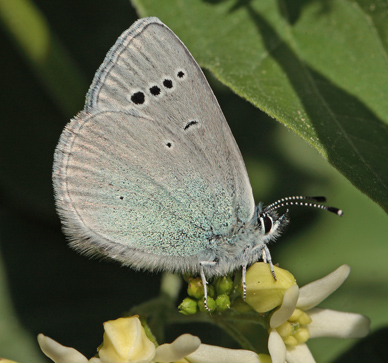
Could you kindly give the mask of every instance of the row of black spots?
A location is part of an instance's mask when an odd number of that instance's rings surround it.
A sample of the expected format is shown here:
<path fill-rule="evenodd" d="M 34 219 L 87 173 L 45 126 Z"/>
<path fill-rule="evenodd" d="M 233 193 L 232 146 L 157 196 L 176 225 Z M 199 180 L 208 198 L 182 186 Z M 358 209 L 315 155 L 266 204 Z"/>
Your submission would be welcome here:
<path fill-rule="evenodd" d="M 131 101 L 135 104 L 137 105 L 141 105 L 145 103 L 146 99 L 146 97 L 145 93 L 141 91 L 136 91 L 138 92 L 133 93 L 131 97 Z M 161 89 L 158 85 L 154 85 L 149 88 L 149 92 L 152 96 L 156 97 L 160 95 L 162 90 Z M 165 78 L 162 83 L 164 88 L 170 90 L 174 87 L 174 83 L 172 79 L 166 78 Z M 181 80 L 186 78 L 186 74 L 183 70 L 179 70 L 176 75 L 177 78 Z"/>

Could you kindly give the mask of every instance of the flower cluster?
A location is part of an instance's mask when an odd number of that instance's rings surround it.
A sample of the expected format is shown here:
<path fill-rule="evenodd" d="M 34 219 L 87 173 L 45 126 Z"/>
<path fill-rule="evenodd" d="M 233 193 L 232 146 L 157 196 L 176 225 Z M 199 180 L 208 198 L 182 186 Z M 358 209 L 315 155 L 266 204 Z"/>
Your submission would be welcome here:
<path fill-rule="evenodd" d="M 273 280 L 268 264 L 257 263 L 251 266 L 247 274 L 247 302 L 257 311 L 263 313 L 279 306 L 276 310 L 269 312 L 269 334 L 268 349 L 273 363 L 315 362 L 306 344 L 307 339 L 321 337 L 351 338 L 364 337 L 369 331 L 370 320 L 366 317 L 358 314 L 316 308 L 317 305 L 335 291 L 346 279 L 350 272 L 349 266 L 343 265 L 325 277 L 300 288 L 296 284 L 295 280 L 289 272 L 275 267 L 277 281 Z"/>
<path fill-rule="evenodd" d="M 189 296 L 182 301 L 178 308 L 181 313 L 185 315 L 193 315 L 199 311 L 204 312 L 223 312 L 231 307 L 230 295 L 234 289 L 234 285 L 231 276 L 223 276 L 214 279 L 207 287 L 208 296 L 207 299 L 207 305 L 208 309 L 205 308 L 204 301 L 204 288 L 200 277 L 194 278 L 188 278 L 188 287 L 187 292 Z"/>
<path fill-rule="evenodd" d="M 182 335 L 170 344 L 164 344 L 157 347 L 147 336 L 138 316 L 134 316 L 106 322 L 104 325 L 104 331 L 103 343 L 98 349 L 98 357 L 94 357 L 88 360 L 84 355 L 72 348 L 63 346 L 52 339 L 41 334 L 37 338 L 43 353 L 56 363 L 150 363 L 163 362 L 186 363 L 229 362 L 244 363 L 260 363 L 258 355 L 252 351 L 244 350 L 236 350 L 201 344 L 200 338 L 187 334 Z"/>
<path fill-rule="evenodd" d="M 149 338 L 137 315 L 110 321 L 104 323 L 104 331 L 103 342 L 97 350 L 96 356 L 89 359 L 75 349 L 61 345 L 52 339 L 41 334 L 37 338 L 43 353 L 56 363 L 154 363 L 158 362 L 189 363 L 229 362 L 234 363 L 271 363 L 316 362 L 305 343 L 311 338 L 322 337 L 353 338 L 365 336 L 369 330 L 369 319 L 362 315 L 319 308 L 315 307 L 343 284 L 350 272 L 349 266 L 343 265 L 325 277 L 299 288 L 293 275 L 289 272 L 275 266 L 276 281 L 267 263 L 256 263 L 249 268 L 246 275 L 247 296 L 245 306 L 258 312 L 269 332 L 268 348 L 269 354 L 258 354 L 249 350 L 230 349 L 202 344 L 199 338 L 188 334 L 182 335 L 170 344 L 157 345 L 153 340 Z M 236 294 L 236 287 L 229 276 L 214 281 L 214 311 L 218 312 L 218 318 L 222 317 L 222 311 L 230 307 L 229 293 Z M 201 299 L 203 295 L 203 287 L 200 280 L 189 280 L 189 302 L 184 313 L 192 313 L 201 308 Z M 241 314 L 237 308 L 238 304 L 232 304 L 228 316 Z M 216 302 L 220 295 L 227 304 L 219 303 L 218 308 Z M 0 358 L 0 362 L 14 363 Z"/>

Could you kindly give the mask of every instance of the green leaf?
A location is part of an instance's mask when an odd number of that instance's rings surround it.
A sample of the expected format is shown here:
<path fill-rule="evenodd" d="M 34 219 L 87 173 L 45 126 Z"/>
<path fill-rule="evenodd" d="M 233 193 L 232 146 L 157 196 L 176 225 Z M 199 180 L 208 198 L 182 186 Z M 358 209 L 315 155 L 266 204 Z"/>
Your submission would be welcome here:
<path fill-rule="evenodd" d="M 247 0 L 169 1 L 132 0 L 141 16 L 157 16 L 175 32 L 187 46 L 201 66 L 210 70 L 222 82 L 253 104 L 291 129 L 312 146 L 359 189 L 388 211 L 388 65 L 387 48 L 388 16 L 383 1 L 350 1 L 336 0 L 330 1 L 278 2 L 271 0 L 251 1 Z M 266 135 L 257 135 L 258 141 Z"/>

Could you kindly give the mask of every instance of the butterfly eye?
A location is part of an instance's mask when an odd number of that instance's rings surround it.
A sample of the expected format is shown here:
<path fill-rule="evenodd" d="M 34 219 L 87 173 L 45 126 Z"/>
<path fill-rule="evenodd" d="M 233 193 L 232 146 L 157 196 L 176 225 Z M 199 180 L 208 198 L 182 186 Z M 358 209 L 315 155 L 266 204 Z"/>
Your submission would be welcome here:
<path fill-rule="evenodd" d="M 273 221 L 272 218 L 267 215 L 262 215 L 261 217 L 260 215 L 261 228 L 264 234 L 268 234 L 272 229 L 273 225 Z"/>

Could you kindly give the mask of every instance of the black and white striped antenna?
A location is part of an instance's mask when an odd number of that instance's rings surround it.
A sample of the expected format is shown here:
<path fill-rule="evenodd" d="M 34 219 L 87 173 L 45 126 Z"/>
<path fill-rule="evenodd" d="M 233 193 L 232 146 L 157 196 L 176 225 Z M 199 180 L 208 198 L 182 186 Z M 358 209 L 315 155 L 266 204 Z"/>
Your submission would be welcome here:
<path fill-rule="evenodd" d="M 263 209 L 262 213 L 268 212 L 287 206 L 294 206 L 292 205 L 298 206 L 309 207 L 322 209 L 336 214 L 339 216 L 343 216 L 343 211 L 337 208 L 323 205 L 318 203 L 326 202 L 326 198 L 322 196 L 292 196 L 288 197 L 282 198 L 267 206 Z"/>

